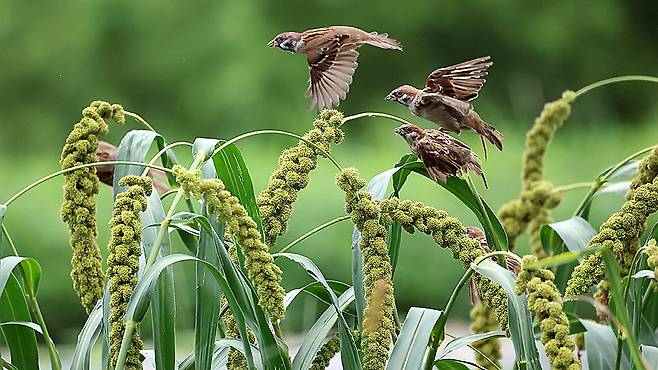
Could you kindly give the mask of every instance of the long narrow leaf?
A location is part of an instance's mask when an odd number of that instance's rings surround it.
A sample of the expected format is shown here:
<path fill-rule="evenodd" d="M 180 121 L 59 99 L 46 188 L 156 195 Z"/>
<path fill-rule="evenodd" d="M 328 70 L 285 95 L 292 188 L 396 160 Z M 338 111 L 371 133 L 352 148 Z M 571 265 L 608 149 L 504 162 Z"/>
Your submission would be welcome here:
<path fill-rule="evenodd" d="M 11 326 L 0 326 L 0 331 L 3 335 L 8 346 L 11 358 L 11 363 L 19 369 L 38 369 L 39 366 L 38 349 L 35 332 L 31 329 L 26 327 L 13 325 Z M 0 297 L 0 322 L 31 321 L 25 293 L 14 274 L 10 271 Z"/>
<path fill-rule="evenodd" d="M 338 319 L 337 310 L 333 307 L 328 307 L 318 319 L 307 333 L 299 349 L 292 362 L 292 368 L 295 370 L 304 370 L 309 369 L 316 354 L 322 345 L 325 338 Z M 341 311 L 345 310 L 350 303 L 353 302 L 355 297 L 353 287 L 338 297 L 338 307 Z"/>
<path fill-rule="evenodd" d="M 103 315 L 102 304 L 99 302 L 90 314 L 77 338 L 77 342 L 71 362 L 70 370 L 90 370 L 90 360 L 91 352 L 101 332 L 102 326 L 102 319 Z"/>
<path fill-rule="evenodd" d="M 473 264 L 473 269 L 477 272 L 499 284 L 506 292 L 508 299 L 509 321 L 509 329 L 510 333 L 517 357 L 516 362 L 519 369 L 540 370 L 541 366 L 538 352 L 536 347 L 531 316 L 527 307 L 527 299 L 525 294 L 520 295 L 516 295 L 515 290 L 516 279 L 512 273 L 490 260 L 486 260 L 477 265 Z"/>
<path fill-rule="evenodd" d="M 425 355 L 431 334 L 434 326 L 436 322 L 443 312 L 441 311 L 425 308 L 412 307 L 409 311 L 402 327 L 396 343 L 393 349 L 386 367 L 387 370 L 404 370 L 402 369 L 414 370 L 422 368 Z"/>
<path fill-rule="evenodd" d="M 616 361 L 617 351 L 617 339 L 612 329 L 610 326 L 599 324 L 589 320 L 581 320 L 581 322 L 586 329 L 585 336 L 585 343 L 588 367 L 591 369 L 604 370 L 614 370 Z M 629 364 L 628 358 L 624 355 L 621 362 L 624 368 L 628 368 Z"/>
<path fill-rule="evenodd" d="M 505 333 L 499 330 L 495 331 L 490 331 L 485 333 L 464 335 L 464 336 L 456 338 L 446 344 L 441 354 L 441 358 L 456 350 L 469 345 L 474 342 L 490 338 L 505 337 Z"/>
<path fill-rule="evenodd" d="M 286 258 L 301 265 L 311 277 L 322 285 L 331 299 L 332 304 L 336 310 L 338 317 L 339 329 L 341 337 L 341 358 L 344 369 L 361 369 L 361 364 L 357 348 L 346 321 L 339 306 L 338 299 L 326 280 L 320 270 L 313 261 L 306 257 L 298 254 L 288 253 L 280 253 L 275 255 Z"/>

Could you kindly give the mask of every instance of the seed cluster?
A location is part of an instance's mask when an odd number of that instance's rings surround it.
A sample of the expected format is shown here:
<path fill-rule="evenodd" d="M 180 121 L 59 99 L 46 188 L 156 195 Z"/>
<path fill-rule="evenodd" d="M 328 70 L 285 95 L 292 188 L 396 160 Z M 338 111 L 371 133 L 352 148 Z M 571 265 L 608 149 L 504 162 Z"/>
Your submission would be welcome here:
<path fill-rule="evenodd" d="M 622 273 L 626 273 L 639 246 L 639 239 L 644 231 L 647 217 L 658 210 L 658 151 L 658 147 L 640 163 L 640 172 L 633 181 L 626 201 L 618 212 L 614 213 L 608 220 L 601 225 L 599 233 L 590 240 L 589 246 L 599 245 L 612 251 L 620 265 Z M 604 263 L 601 253 L 594 253 L 587 256 L 574 270 L 568 283 L 566 295 L 578 295 L 587 294 L 592 286 L 605 279 Z"/>
<path fill-rule="evenodd" d="M 62 220 L 67 223 L 70 235 L 70 243 L 73 253 L 71 275 L 73 286 L 81 301 L 82 305 L 88 313 L 92 310 L 98 300 L 102 297 L 104 278 L 102 267 L 102 259 L 96 241 L 97 234 L 96 223 L 96 205 L 95 196 L 99 190 L 99 183 L 94 166 L 75 170 L 65 174 L 64 199 L 61 209 Z M 99 101 L 95 101 L 82 111 L 82 119 L 76 124 L 67 138 L 61 154 L 60 164 L 62 169 L 68 169 L 76 166 L 93 163 L 97 161 L 98 136 L 108 133 L 108 126 L 105 120 L 110 118 L 121 125 L 125 120 L 122 106 Z"/>
<path fill-rule="evenodd" d="M 292 213 L 294 203 L 298 197 L 298 193 L 308 185 L 310 172 L 316 168 L 318 156 L 323 155 L 321 149 L 328 153 L 332 143 L 339 144 L 343 138 L 343 132 L 338 128 L 343 120 L 343 114 L 335 110 L 323 110 L 313 124 L 315 128 L 306 133 L 296 146 L 286 149 L 278 159 L 279 168 L 271 175 L 267 186 L 256 198 L 265 233 L 265 243 L 271 247 L 275 245 L 277 238 L 286 233 L 287 225 Z"/>
<path fill-rule="evenodd" d="M 368 370 L 385 369 L 392 340 L 391 332 L 394 328 L 393 315 L 394 299 L 391 261 L 388 252 L 386 228 L 380 224 L 380 210 L 370 194 L 362 190 L 366 184 L 364 180 L 360 178 L 357 170 L 352 168 L 342 170 L 337 176 L 336 181 L 339 188 L 345 192 L 345 208 L 352 218 L 352 222 L 362 235 L 359 245 L 363 255 L 363 265 L 366 305 L 361 345 L 363 354 L 363 369 Z"/>
<path fill-rule="evenodd" d="M 478 240 L 469 237 L 466 229 L 458 219 L 450 216 L 445 212 L 425 205 L 421 202 L 415 202 L 408 200 L 400 200 L 396 198 L 381 200 L 380 204 L 383 222 L 387 225 L 397 221 L 407 232 L 412 233 L 417 230 L 431 236 L 437 245 L 450 248 L 454 258 L 462 262 L 466 268 L 477 259 L 485 254 Z M 502 330 L 507 332 L 508 322 L 508 300 L 503 288 L 496 283 L 476 273 L 472 278 L 479 294 L 486 304 L 493 309 Z"/>
<path fill-rule="evenodd" d="M 502 207 L 499 212 L 499 216 L 507 232 L 511 249 L 513 249 L 516 238 L 522 234 L 531 223 L 533 238 L 533 250 L 541 255 L 543 251 L 537 234 L 541 225 L 551 221 L 548 210 L 557 206 L 561 200 L 558 194 L 552 194 L 553 186 L 544 180 L 544 155 L 550 142 L 558 128 L 562 126 L 570 114 L 572 102 L 575 98 L 575 93 L 571 91 L 565 91 L 560 99 L 547 103 L 531 129 L 527 134 L 525 150 L 523 156 L 522 178 L 523 188 L 520 198 L 512 201 Z"/>
<path fill-rule="evenodd" d="M 111 236 L 108 246 L 107 274 L 109 283 L 110 301 L 110 313 L 109 317 L 110 331 L 110 353 L 112 366 L 115 366 L 121 345 L 125 326 L 124 318 L 129 300 L 137 283 L 137 273 L 139 269 L 139 258 L 141 254 L 141 238 L 142 226 L 139 213 L 147 209 L 147 202 L 146 197 L 152 192 L 152 181 L 149 177 L 126 176 L 119 181 L 120 186 L 130 186 L 127 190 L 119 194 L 116 199 L 112 216 L 109 222 L 111 229 Z M 137 330 L 132 335 L 131 343 L 127 353 L 125 369 L 141 369 L 140 350 L 144 347 Z"/>
<path fill-rule="evenodd" d="M 310 368 L 310 370 L 322 370 L 326 369 L 329 365 L 331 360 L 340 350 L 340 339 L 338 333 L 337 333 L 318 350 Z"/>
<path fill-rule="evenodd" d="M 649 240 L 648 247 L 646 252 L 648 256 L 647 261 L 648 267 L 654 270 L 654 279 L 658 282 L 658 247 L 655 239 Z"/>
<path fill-rule="evenodd" d="M 268 247 L 262 242 L 255 222 L 248 214 L 237 198 L 228 192 L 220 179 L 209 179 L 201 180 L 199 169 L 190 171 L 181 166 L 177 165 L 172 168 L 176 174 L 177 181 L 182 187 L 186 194 L 191 195 L 206 202 L 208 213 L 217 215 L 219 220 L 226 223 L 228 228 L 235 233 L 235 239 L 245 255 L 245 268 L 247 269 L 249 278 L 255 287 L 259 298 L 259 305 L 270 315 L 273 320 L 281 320 L 285 314 L 285 308 L 283 302 L 285 292 L 281 285 L 281 269 L 275 264 L 272 256 L 268 251 Z"/>
<path fill-rule="evenodd" d="M 569 335 L 569 321 L 563 310 L 563 300 L 554 282 L 555 275 L 549 270 L 543 268 L 530 270 L 525 268 L 528 264 L 535 263 L 538 259 L 534 256 L 523 256 L 523 269 L 517 281 L 516 294 L 528 293 L 528 308 L 535 314 L 542 332 L 541 341 L 544 345 L 546 353 L 553 369 L 576 370 L 581 369 L 580 362 L 574 354 L 575 344 Z"/>

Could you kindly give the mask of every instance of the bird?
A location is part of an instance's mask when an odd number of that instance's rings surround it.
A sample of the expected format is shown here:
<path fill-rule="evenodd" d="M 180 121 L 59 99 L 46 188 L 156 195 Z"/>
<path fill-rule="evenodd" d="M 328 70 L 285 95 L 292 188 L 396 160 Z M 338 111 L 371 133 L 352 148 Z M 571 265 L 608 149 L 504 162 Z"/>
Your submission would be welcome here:
<path fill-rule="evenodd" d="M 480 91 L 486 81 L 487 69 L 493 64 L 490 56 L 485 56 L 447 67 L 436 69 L 427 77 L 426 86 L 421 90 L 409 85 L 403 85 L 390 92 L 385 99 L 389 101 L 395 101 L 407 107 L 413 115 L 424 118 L 437 124 L 445 130 L 459 134 L 464 130 L 472 130 L 480 135 L 486 158 L 485 138 L 499 149 L 503 149 L 502 141 L 503 134 L 481 119 L 470 102 L 478 97 Z"/>
<path fill-rule="evenodd" d="M 110 143 L 100 140 L 99 139 L 96 153 L 99 161 L 108 162 L 115 161 L 117 160 L 118 148 Z M 96 174 L 100 182 L 113 187 L 115 165 L 111 163 L 96 166 Z M 169 190 L 168 186 L 161 182 L 166 180 L 166 175 L 163 171 L 156 169 L 150 169 L 148 172 L 148 176 L 154 180 L 153 185 L 158 192 L 163 193 Z"/>
<path fill-rule="evenodd" d="M 308 110 L 312 110 L 316 103 L 318 112 L 326 108 L 332 108 L 339 105 L 340 101 L 345 99 L 352 82 L 352 77 L 358 65 L 357 60 L 359 54 L 357 50 L 364 43 L 384 49 L 402 50 L 400 42 L 388 37 L 388 33 L 367 32 L 354 27 L 344 26 L 331 26 L 333 27 L 320 28 L 299 32 L 284 32 L 279 34 L 266 45 L 270 47 L 276 47 L 292 53 L 306 53 L 310 72 L 309 86 L 304 97 L 312 97 Z"/>
<path fill-rule="evenodd" d="M 481 167 L 478 162 L 478 158 L 467 145 L 443 131 L 438 129 L 424 129 L 412 124 L 405 124 L 396 128 L 395 132 L 404 138 L 411 150 L 424 164 L 431 179 L 445 184 L 449 176 L 458 176 L 469 170 L 481 176 L 486 187 L 487 183 Z"/>

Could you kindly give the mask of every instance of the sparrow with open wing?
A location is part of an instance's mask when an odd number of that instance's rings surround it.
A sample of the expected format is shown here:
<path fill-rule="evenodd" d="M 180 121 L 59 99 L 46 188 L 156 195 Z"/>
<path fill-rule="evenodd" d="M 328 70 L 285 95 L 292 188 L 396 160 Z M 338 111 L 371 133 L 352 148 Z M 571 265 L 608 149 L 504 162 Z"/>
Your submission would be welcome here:
<path fill-rule="evenodd" d="M 492 64 L 490 57 L 486 56 L 451 66 L 437 69 L 428 76 L 425 88 L 420 90 L 412 86 L 406 85 L 401 86 L 392 91 L 385 100 L 395 101 L 408 107 L 412 114 L 429 120 L 439 125 L 445 130 L 460 134 L 461 130 L 471 130 L 477 132 L 481 137 L 486 157 L 486 149 L 483 138 L 487 139 L 501 151 L 503 135 L 492 126 L 483 121 L 469 102 L 478 97 L 479 92 L 486 81 L 487 70 Z"/>
<path fill-rule="evenodd" d="M 404 138 L 409 145 L 411 150 L 424 164 L 431 178 L 446 183 L 448 176 L 457 176 L 464 172 L 470 170 L 481 176 L 486 187 L 487 186 L 486 179 L 478 162 L 478 158 L 468 146 L 445 132 L 441 130 L 430 129 L 424 130 L 412 124 L 405 124 L 395 129 L 396 133 Z"/>
<path fill-rule="evenodd" d="M 310 72 L 309 87 L 306 92 L 306 97 L 312 96 L 309 111 L 317 104 L 318 112 L 326 108 L 331 108 L 338 105 L 340 101 L 345 99 L 351 83 L 353 75 L 358 65 L 357 60 L 359 54 L 356 49 L 365 43 L 384 49 L 402 50 L 400 44 L 385 33 L 367 32 L 357 28 L 345 26 L 334 26 L 332 27 L 314 29 L 302 32 L 285 32 L 278 35 L 267 44 L 271 47 L 276 47 L 294 53 L 306 53 Z"/>

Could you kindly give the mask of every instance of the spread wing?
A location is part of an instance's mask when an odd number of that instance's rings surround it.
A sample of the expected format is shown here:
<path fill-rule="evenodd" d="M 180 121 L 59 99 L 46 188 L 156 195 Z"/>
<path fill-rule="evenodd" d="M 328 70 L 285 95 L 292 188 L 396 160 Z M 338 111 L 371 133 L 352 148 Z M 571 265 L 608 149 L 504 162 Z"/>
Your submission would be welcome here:
<path fill-rule="evenodd" d="M 430 92 L 434 92 L 449 96 L 464 101 L 469 101 L 477 98 L 479 92 L 486 81 L 483 77 L 487 75 L 487 69 L 493 64 L 490 60 L 490 56 L 486 56 L 451 66 L 437 69 L 428 76 L 426 86 L 426 90 Z"/>
<path fill-rule="evenodd" d="M 308 52 L 307 60 L 310 68 L 310 74 L 309 87 L 306 92 L 306 96 L 312 96 L 309 111 L 317 104 L 317 108 L 318 112 L 326 108 L 331 108 L 338 105 L 340 101 L 345 99 L 350 85 L 352 82 L 352 77 L 358 64 L 356 63 L 359 54 L 356 49 L 358 45 L 354 43 L 342 43 L 349 36 L 345 35 L 338 35 L 323 46 L 314 49 Z"/>

